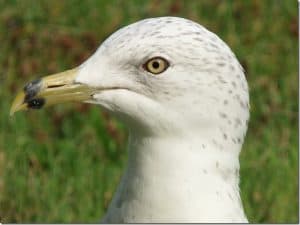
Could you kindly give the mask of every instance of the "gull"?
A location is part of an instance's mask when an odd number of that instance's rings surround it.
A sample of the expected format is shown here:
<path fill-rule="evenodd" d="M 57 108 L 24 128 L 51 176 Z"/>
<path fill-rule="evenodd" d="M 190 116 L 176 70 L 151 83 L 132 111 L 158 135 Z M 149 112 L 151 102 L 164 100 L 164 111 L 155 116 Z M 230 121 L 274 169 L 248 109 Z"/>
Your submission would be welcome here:
<path fill-rule="evenodd" d="M 107 223 L 142 222 L 179 223 L 194 222 L 215 223 L 248 222 L 240 197 L 239 182 L 239 154 L 247 131 L 249 115 L 249 97 L 248 86 L 242 67 L 231 50 L 218 36 L 199 24 L 187 19 L 175 17 L 160 17 L 141 20 L 118 30 L 105 40 L 91 57 L 74 69 L 41 78 L 28 83 L 16 97 L 11 108 L 11 114 L 19 110 L 38 109 L 51 105 L 71 101 L 97 104 L 114 115 L 127 126 L 129 131 L 128 150 L 128 164 L 102 222 Z"/>

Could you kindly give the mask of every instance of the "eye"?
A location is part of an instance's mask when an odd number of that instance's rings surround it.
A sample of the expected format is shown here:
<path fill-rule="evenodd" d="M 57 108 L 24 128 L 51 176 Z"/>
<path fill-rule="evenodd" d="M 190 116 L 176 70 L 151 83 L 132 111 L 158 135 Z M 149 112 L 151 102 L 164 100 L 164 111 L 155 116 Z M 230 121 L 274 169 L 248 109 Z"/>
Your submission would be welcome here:
<path fill-rule="evenodd" d="M 159 74 L 165 71 L 169 66 L 169 62 L 165 59 L 161 57 L 155 57 L 150 59 L 143 65 L 143 67 L 144 69 L 149 72 L 156 75 L 157 74 Z"/>

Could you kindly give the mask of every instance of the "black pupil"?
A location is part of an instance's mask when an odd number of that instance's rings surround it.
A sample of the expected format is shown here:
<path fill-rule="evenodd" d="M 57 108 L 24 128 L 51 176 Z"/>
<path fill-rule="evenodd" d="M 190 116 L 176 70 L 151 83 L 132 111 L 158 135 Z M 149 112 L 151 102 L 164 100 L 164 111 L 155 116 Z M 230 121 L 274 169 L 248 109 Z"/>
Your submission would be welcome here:
<path fill-rule="evenodd" d="M 159 62 L 155 61 L 152 63 L 152 66 L 154 69 L 158 69 L 159 67 Z"/>

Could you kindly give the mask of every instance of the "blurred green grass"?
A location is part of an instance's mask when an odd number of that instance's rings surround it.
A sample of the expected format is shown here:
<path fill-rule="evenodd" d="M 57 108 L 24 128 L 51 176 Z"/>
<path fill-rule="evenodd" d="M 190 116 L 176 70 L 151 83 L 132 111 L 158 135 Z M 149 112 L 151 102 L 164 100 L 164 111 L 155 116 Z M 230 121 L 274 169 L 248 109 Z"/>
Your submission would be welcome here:
<path fill-rule="evenodd" d="M 143 18 L 170 15 L 185 17 L 198 22 L 219 35 L 233 50 L 246 70 L 251 99 L 251 116 L 248 133 L 241 155 L 241 186 L 242 198 L 248 218 L 251 222 L 278 223 L 295 223 L 299 221 L 298 182 L 298 80 L 297 72 L 298 28 L 297 1 L 258 0 L 232 1 L 143 1 L 138 0 L 122 1 L 89 0 L 85 1 L 74 0 L 70 1 L 15 1 L 0 0 L 0 148 L 0 220 L 5 223 L 68 222 L 97 222 L 103 214 L 113 194 L 126 162 L 126 130 L 123 125 L 95 106 L 74 104 L 67 104 L 43 110 L 16 114 L 13 118 L 9 118 L 9 108 L 17 90 L 26 82 L 41 75 L 57 72 L 77 66 L 92 54 L 103 40 L 118 28 Z"/>

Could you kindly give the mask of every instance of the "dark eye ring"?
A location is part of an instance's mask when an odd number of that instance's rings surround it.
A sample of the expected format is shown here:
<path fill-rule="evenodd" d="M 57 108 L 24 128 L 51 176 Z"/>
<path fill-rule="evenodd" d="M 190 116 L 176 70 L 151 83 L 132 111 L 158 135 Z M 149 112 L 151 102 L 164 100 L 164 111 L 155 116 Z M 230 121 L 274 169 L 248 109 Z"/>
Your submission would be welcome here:
<path fill-rule="evenodd" d="M 161 73 L 165 71 L 169 66 L 169 62 L 165 59 L 161 57 L 154 57 L 150 59 L 149 59 L 143 66 L 144 69 L 149 72 L 156 75 Z"/>

